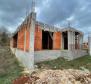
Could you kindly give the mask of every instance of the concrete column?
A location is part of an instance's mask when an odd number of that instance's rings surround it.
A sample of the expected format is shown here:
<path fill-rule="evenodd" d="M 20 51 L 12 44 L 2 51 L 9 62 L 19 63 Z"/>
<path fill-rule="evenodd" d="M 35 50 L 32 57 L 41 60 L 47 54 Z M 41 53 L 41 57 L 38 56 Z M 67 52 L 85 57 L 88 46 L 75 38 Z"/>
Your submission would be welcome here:
<path fill-rule="evenodd" d="M 26 36 L 26 29 L 25 27 L 24 38 L 24 51 L 26 51 L 26 39 L 27 41 Z"/>
<path fill-rule="evenodd" d="M 73 50 L 73 31 L 71 31 L 71 50 Z"/>
<path fill-rule="evenodd" d="M 91 57 L 91 32 L 88 36 L 88 42 L 89 54 Z"/>
<path fill-rule="evenodd" d="M 72 38 L 72 51 L 74 48 L 74 31 L 72 31 L 72 36 L 71 34 Z"/>
<path fill-rule="evenodd" d="M 71 35 L 71 31 L 68 31 L 68 50 L 71 50 L 71 46 L 72 40 Z"/>
<path fill-rule="evenodd" d="M 77 35 L 77 50 L 79 50 L 79 35 Z"/>
<path fill-rule="evenodd" d="M 80 48 L 82 51 L 83 39 L 83 35 L 80 35 Z"/>
<path fill-rule="evenodd" d="M 30 18 L 31 18 L 30 22 L 31 20 L 30 29 L 30 39 L 29 43 L 30 41 L 29 48 L 29 52 L 32 59 L 29 61 L 31 61 L 30 68 L 33 69 L 34 69 L 34 46 L 35 34 L 35 29 L 36 17 L 36 13 L 32 12 Z"/>
<path fill-rule="evenodd" d="M 64 40 L 63 35 L 62 33 L 62 38 L 61 43 L 62 41 L 61 46 L 62 44 L 62 49 L 64 49 Z"/>
<path fill-rule="evenodd" d="M 61 34 L 61 39 L 60 43 L 61 41 L 60 45 L 61 43 L 60 49 L 63 49 L 62 44 L 63 37 L 62 36 L 62 32 Z"/>
<path fill-rule="evenodd" d="M 75 49 L 75 32 L 73 31 L 68 31 L 68 49 L 71 50 Z"/>
<path fill-rule="evenodd" d="M 75 51 L 75 32 L 73 32 L 73 48 Z"/>
<path fill-rule="evenodd" d="M 82 49 L 83 37 L 83 35 L 79 34 L 79 48 Z"/>
<path fill-rule="evenodd" d="M 81 35 L 79 34 L 78 38 L 80 39 L 78 41 L 79 45 L 79 49 L 81 49 Z"/>

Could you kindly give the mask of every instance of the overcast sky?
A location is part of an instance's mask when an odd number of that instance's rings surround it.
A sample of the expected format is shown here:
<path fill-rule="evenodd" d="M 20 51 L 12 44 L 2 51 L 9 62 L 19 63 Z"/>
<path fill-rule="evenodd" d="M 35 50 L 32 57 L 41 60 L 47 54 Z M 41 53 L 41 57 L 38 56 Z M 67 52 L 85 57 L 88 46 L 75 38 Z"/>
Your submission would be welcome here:
<path fill-rule="evenodd" d="M 85 34 L 85 36 L 87 32 L 91 31 L 91 0 L 36 0 L 36 8 L 37 16 L 37 20 L 48 24 L 59 26 L 67 26 L 68 22 L 69 20 L 71 24 L 71 25 L 76 28 L 84 32 Z M 4 27 L 8 28 L 8 30 L 12 32 L 15 31 L 18 26 L 24 19 L 27 13 L 27 12 L 31 11 L 31 0 L 0 0 L 0 27 L 4 26 Z"/>

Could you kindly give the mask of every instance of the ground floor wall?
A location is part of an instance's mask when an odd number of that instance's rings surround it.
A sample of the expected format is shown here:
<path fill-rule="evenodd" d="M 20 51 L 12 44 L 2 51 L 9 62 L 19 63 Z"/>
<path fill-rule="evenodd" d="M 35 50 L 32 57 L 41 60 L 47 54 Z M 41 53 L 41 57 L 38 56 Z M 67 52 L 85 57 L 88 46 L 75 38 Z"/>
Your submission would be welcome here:
<path fill-rule="evenodd" d="M 19 61 L 20 62 L 24 65 L 23 66 L 30 70 L 31 69 L 35 68 L 34 67 L 34 54 L 31 52 L 25 52 L 21 50 L 15 48 L 11 48 L 11 49 L 13 53 L 14 54 L 15 54 Z"/>
<path fill-rule="evenodd" d="M 63 58 L 64 56 L 64 58 L 69 60 L 73 60 L 80 57 L 88 55 L 88 52 L 85 50 L 69 50 L 71 51 L 67 50 L 61 50 L 61 54 Z"/>
<path fill-rule="evenodd" d="M 83 50 L 75 50 L 71 51 L 65 50 L 47 50 L 39 51 L 35 51 L 34 54 L 31 52 L 25 52 L 21 50 L 13 48 L 11 48 L 11 49 L 13 53 L 14 54 L 15 54 L 18 59 L 26 68 L 30 69 L 34 67 L 34 63 L 38 63 L 38 62 L 51 60 L 56 59 L 60 57 L 62 57 L 69 60 L 72 60 L 83 56 L 88 55 L 87 51 Z"/>
<path fill-rule="evenodd" d="M 68 60 L 72 60 L 83 56 L 88 55 L 87 51 L 83 50 L 76 50 L 72 51 L 64 50 L 45 50 L 43 51 L 35 51 L 34 57 L 35 63 L 41 62 L 42 61 L 46 61 L 55 59 L 59 57 L 62 57 Z"/>
<path fill-rule="evenodd" d="M 41 62 L 42 61 L 46 61 L 55 59 L 59 57 L 61 57 L 61 53 L 60 50 L 45 50 L 41 51 L 35 51 L 34 58 L 35 63 Z"/>

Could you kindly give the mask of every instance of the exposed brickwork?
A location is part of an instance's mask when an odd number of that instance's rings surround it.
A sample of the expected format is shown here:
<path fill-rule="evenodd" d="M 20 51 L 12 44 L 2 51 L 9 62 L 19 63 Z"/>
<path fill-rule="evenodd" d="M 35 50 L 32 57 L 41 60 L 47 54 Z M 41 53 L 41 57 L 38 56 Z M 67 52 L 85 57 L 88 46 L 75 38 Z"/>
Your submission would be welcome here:
<path fill-rule="evenodd" d="M 21 29 L 18 33 L 18 37 L 17 40 L 18 38 L 17 44 L 17 48 L 23 50 L 24 50 L 24 45 L 25 31 L 26 33 L 26 44 L 25 51 L 29 51 L 29 43 L 32 42 L 29 40 L 30 32 L 29 33 L 30 29 L 26 26 L 28 25 L 24 25 L 24 27 L 23 25 Z M 42 50 L 42 30 L 39 25 L 36 25 L 35 32 L 35 40 L 34 47 L 35 51 L 40 50 Z M 55 50 L 59 50 L 61 47 L 61 33 L 59 32 L 54 32 L 53 41 L 53 49 Z M 16 47 L 14 46 L 15 42 L 13 38 L 11 41 L 11 46 Z M 29 42 L 29 41 L 30 41 L 30 42 Z"/>
<path fill-rule="evenodd" d="M 35 51 L 37 50 L 41 50 L 42 48 L 42 29 L 41 31 L 40 26 L 36 25 L 35 32 L 35 47 L 34 45 Z"/>
<path fill-rule="evenodd" d="M 55 50 L 59 50 L 61 47 L 61 38 L 62 40 L 61 35 L 63 35 L 59 32 L 54 32 L 54 34 L 53 38 L 54 36 L 53 41 L 53 49 Z"/>
<path fill-rule="evenodd" d="M 24 50 L 24 33 L 25 31 L 24 26 L 18 33 L 18 37 L 17 48 L 20 49 Z"/>

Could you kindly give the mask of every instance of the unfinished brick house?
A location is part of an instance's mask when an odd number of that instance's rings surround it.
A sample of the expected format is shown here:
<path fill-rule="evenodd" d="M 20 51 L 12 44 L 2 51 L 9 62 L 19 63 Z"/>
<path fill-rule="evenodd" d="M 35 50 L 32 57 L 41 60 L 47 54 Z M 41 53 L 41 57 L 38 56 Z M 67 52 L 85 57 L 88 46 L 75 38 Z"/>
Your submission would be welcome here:
<path fill-rule="evenodd" d="M 59 57 L 63 57 L 69 60 L 70 60 L 83 56 L 87 54 L 86 51 L 82 50 L 83 37 L 83 33 L 82 32 L 75 29 L 71 27 L 65 28 L 59 28 L 42 23 L 38 21 L 36 21 L 36 14 L 33 10 L 26 18 L 21 25 L 17 28 L 16 32 L 12 35 L 10 43 L 10 47 L 13 52 L 16 56 L 23 64 L 25 67 L 30 68 L 28 69 L 34 68 L 34 63 L 42 61 L 55 59 Z"/>

